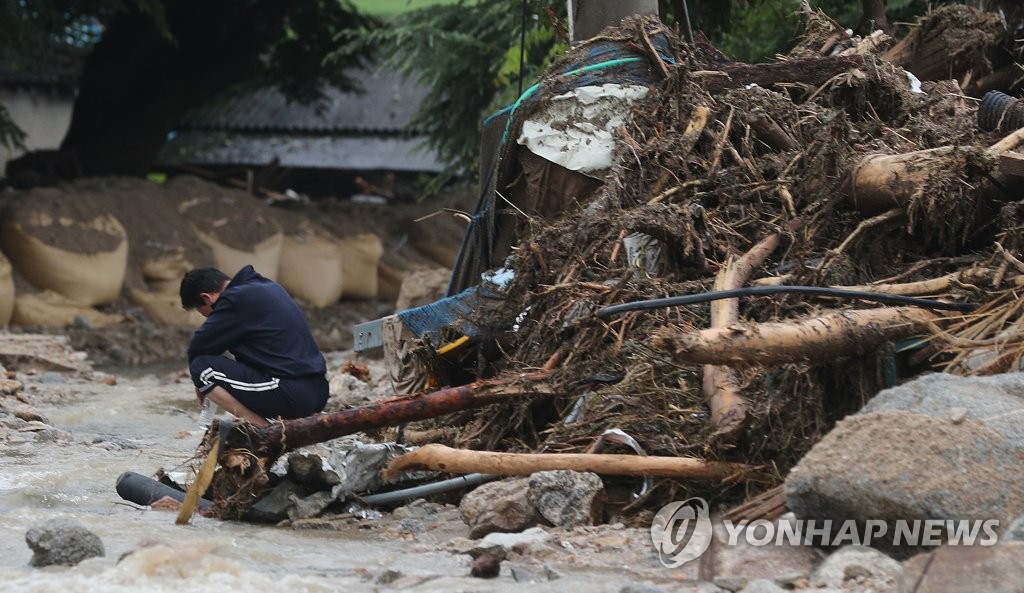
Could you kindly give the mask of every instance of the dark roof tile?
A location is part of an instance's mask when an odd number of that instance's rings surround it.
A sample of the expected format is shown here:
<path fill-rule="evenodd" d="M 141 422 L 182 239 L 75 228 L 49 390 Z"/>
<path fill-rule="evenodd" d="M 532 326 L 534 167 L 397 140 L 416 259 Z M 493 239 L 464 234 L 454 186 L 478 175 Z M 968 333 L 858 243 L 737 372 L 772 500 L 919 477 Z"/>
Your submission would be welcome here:
<path fill-rule="evenodd" d="M 265 87 L 249 91 L 236 91 L 189 113 L 178 126 L 179 130 L 213 130 L 224 131 L 314 133 L 326 134 L 345 133 L 415 133 L 419 131 L 406 128 L 428 89 L 392 73 L 361 70 L 349 74 L 366 92 L 344 91 L 329 86 L 324 89 L 325 99 L 318 104 L 308 105 L 289 101 L 277 87 Z"/>

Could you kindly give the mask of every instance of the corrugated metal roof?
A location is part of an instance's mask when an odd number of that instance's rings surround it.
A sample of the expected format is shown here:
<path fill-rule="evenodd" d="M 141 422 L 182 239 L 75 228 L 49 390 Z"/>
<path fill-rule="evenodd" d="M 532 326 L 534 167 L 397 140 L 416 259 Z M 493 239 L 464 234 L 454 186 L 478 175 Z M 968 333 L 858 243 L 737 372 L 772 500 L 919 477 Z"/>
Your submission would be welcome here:
<path fill-rule="evenodd" d="M 265 87 L 249 91 L 234 91 L 189 113 L 178 126 L 179 130 L 213 130 L 226 131 L 314 133 L 408 133 L 406 126 L 429 90 L 393 73 L 364 70 L 357 70 L 349 74 L 366 92 L 342 91 L 333 87 L 324 88 L 325 100 L 316 105 L 306 105 L 289 101 L 277 87 Z"/>
<path fill-rule="evenodd" d="M 379 170 L 426 172 L 439 172 L 445 168 L 432 151 L 420 148 L 423 137 L 300 135 L 249 134 L 196 131 L 180 132 L 163 147 L 159 159 L 160 164 L 186 163 L 199 166 L 222 165 L 265 166 L 277 159 L 283 167 L 351 170 Z"/>

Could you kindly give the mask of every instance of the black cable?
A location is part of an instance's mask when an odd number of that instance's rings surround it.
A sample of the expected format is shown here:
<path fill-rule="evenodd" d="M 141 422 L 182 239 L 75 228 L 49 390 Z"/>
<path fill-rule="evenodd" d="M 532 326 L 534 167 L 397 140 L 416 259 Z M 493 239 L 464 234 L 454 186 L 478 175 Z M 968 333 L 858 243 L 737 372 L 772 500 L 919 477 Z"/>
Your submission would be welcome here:
<path fill-rule="evenodd" d="M 925 308 L 961 311 L 973 311 L 978 305 L 966 303 L 951 303 L 927 299 L 879 293 L 822 287 L 804 286 L 758 286 L 727 290 L 715 291 L 625 303 L 602 308 L 595 312 L 598 318 L 604 319 L 620 313 L 638 310 L 645 310 L 700 303 L 716 300 L 747 296 L 758 296 L 788 293 L 811 294 L 825 296 L 861 299 L 891 304 L 911 305 Z"/>

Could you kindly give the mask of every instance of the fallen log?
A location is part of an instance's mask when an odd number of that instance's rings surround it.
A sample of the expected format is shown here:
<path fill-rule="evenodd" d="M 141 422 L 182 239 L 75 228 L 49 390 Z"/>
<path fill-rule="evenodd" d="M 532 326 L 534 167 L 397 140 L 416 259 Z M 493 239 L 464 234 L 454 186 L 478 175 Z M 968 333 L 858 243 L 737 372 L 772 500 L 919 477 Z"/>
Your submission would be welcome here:
<path fill-rule="evenodd" d="M 874 154 L 864 157 L 854 168 L 847 179 L 845 192 L 853 207 L 866 214 L 875 214 L 906 206 L 912 199 L 925 191 L 927 182 L 934 172 L 961 168 L 962 157 L 960 153 L 968 151 L 979 152 L 970 148 L 958 148 L 946 146 L 937 148 L 892 155 L 888 154 Z"/>
<path fill-rule="evenodd" d="M 1008 48 L 1013 46 L 1005 24 L 999 14 L 992 11 L 984 11 L 964 5 L 950 5 L 938 9 L 921 18 L 916 27 L 882 56 L 886 61 L 903 67 L 921 80 L 947 80 L 952 79 L 964 82 L 983 77 L 991 73 L 993 68 L 1012 62 Z"/>
<path fill-rule="evenodd" d="M 899 154 L 872 154 L 861 159 L 848 176 L 844 184 L 844 193 L 855 208 L 866 214 L 875 214 L 895 208 L 905 207 L 915 196 L 922 195 L 931 176 L 937 172 L 947 172 L 951 170 L 964 170 L 964 162 L 971 162 L 981 171 L 999 179 L 1010 177 L 1019 177 L 1022 166 L 1015 153 L 1007 154 L 1024 141 L 1024 128 L 1013 132 L 986 149 L 980 150 L 974 147 L 961 147 L 947 146 Z M 985 188 L 986 193 L 997 193 L 998 187 Z"/>
<path fill-rule="evenodd" d="M 227 449 L 244 449 L 258 457 L 273 460 L 285 452 L 334 439 L 357 432 L 397 425 L 408 422 L 438 417 L 446 414 L 480 407 L 517 396 L 525 397 L 552 393 L 545 381 L 550 375 L 546 370 L 486 380 L 480 380 L 466 385 L 444 389 L 430 393 L 407 395 L 366 405 L 358 408 L 296 419 L 276 422 L 266 427 L 234 431 L 226 438 Z"/>
<path fill-rule="evenodd" d="M 737 439 L 748 421 L 748 403 L 740 392 L 740 386 L 733 370 L 727 366 L 705 365 L 703 369 L 702 391 L 708 404 L 716 437 L 730 443 Z M 779 245 L 782 235 L 780 230 L 764 238 L 739 259 L 728 261 L 716 277 L 714 288 L 718 290 L 731 290 L 741 287 L 749 280 L 753 273 Z M 735 298 L 713 301 L 710 308 L 712 328 L 726 328 L 739 321 L 739 300 Z M 798 218 L 789 223 L 789 230 L 796 230 L 801 224 Z"/>
<path fill-rule="evenodd" d="M 587 471 L 602 475 L 652 476 L 709 480 L 723 480 L 751 470 L 749 465 L 724 462 L 713 462 L 687 457 L 641 456 L 613 454 L 543 454 L 506 453 L 457 449 L 437 444 L 431 444 L 397 457 L 391 461 L 381 475 L 386 479 L 390 479 L 405 471 L 425 469 L 454 473 L 480 473 L 496 475 L 529 475 L 535 472 L 557 470 Z"/>
<path fill-rule="evenodd" d="M 813 86 L 819 86 L 840 73 L 864 66 L 864 58 L 859 55 L 796 58 L 774 63 L 754 64 L 735 63 L 718 66 L 718 71 L 706 71 L 695 73 L 707 78 L 706 83 L 707 89 L 714 95 L 728 89 L 742 87 L 752 84 L 768 88 L 779 83 L 802 83 Z"/>
<path fill-rule="evenodd" d="M 676 362 L 721 365 L 750 364 L 770 365 L 806 361 L 819 362 L 835 358 L 861 354 L 871 351 L 882 343 L 928 333 L 928 324 L 937 322 L 940 318 L 929 310 L 913 307 L 893 307 L 835 312 L 793 322 L 773 322 L 708 329 L 695 332 L 685 332 L 669 327 L 655 335 L 653 346 L 669 353 Z"/>

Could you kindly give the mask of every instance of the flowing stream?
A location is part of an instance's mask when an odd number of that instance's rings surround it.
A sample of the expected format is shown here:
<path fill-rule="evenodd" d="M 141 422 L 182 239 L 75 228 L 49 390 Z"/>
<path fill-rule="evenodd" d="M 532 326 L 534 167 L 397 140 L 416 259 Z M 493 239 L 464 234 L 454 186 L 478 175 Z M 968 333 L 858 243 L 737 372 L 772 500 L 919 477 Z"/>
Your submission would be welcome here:
<path fill-rule="evenodd" d="M 113 387 L 88 378 L 48 373 L 24 379 L 24 393 L 54 429 L 33 432 L 0 427 L 0 590 L 12 592 L 189 592 L 241 590 L 259 591 L 284 585 L 289 592 L 376 591 L 397 587 L 415 591 L 519 591 L 524 587 L 505 573 L 495 580 L 469 578 L 470 558 L 412 540 L 393 537 L 383 530 L 303 530 L 195 517 L 188 526 L 175 526 L 176 513 L 158 511 L 122 501 L 115 491 L 116 478 L 125 470 L 150 475 L 159 467 L 172 472 L 190 460 L 202 435 L 195 422 L 198 413 L 188 380 L 162 381 L 155 376 L 121 377 Z M 24 540 L 28 530 L 58 516 L 73 519 L 101 537 L 106 556 L 88 560 L 74 567 L 31 568 L 32 552 Z M 529 585 L 530 590 L 620 591 L 624 584 L 638 580 L 625 565 L 604 567 L 599 557 L 590 566 L 562 569 L 560 579 Z"/>

